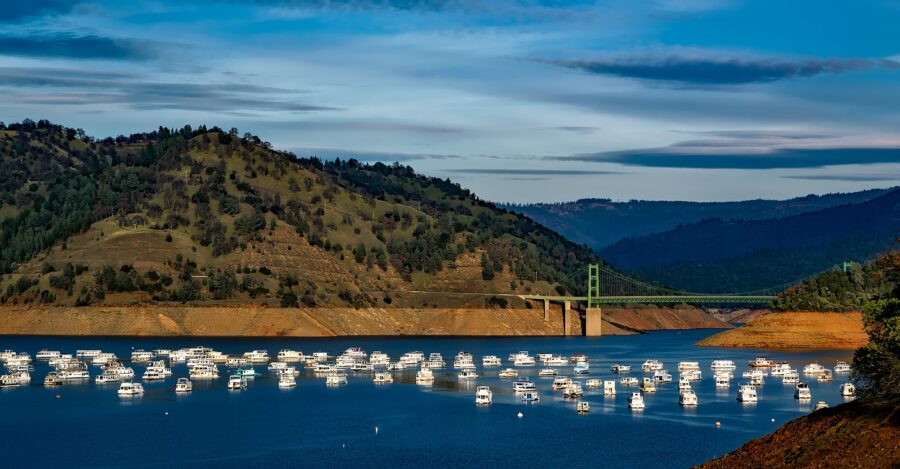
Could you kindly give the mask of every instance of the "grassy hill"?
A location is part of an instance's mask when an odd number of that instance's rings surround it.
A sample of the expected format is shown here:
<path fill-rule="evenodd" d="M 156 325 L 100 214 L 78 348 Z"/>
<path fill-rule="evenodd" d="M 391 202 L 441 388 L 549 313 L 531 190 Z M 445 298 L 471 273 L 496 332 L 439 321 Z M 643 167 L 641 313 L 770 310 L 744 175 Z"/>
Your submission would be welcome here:
<path fill-rule="evenodd" d="M 512 293 L 577 291 L 584 282 L 584 263 L 598 260 L 588 247 L 577 245 L 526 217 L 497 208 L 450 181 L 421 176 L 408 166 L 360 163 L 353 160 L 327 162 L 272 150 L 269 144 L 252 135 L 206 127 L 169 129 L 96 140 L 76 130 L 42 121 L 0 126 L 0 203 L 0 303 L 73 305 L 160 302 L 264 302 L 283 305 L 386 306 L 401 301 L 450 306 L 466 301 L 466 295 L 408 295 L 404 291 Z"/>

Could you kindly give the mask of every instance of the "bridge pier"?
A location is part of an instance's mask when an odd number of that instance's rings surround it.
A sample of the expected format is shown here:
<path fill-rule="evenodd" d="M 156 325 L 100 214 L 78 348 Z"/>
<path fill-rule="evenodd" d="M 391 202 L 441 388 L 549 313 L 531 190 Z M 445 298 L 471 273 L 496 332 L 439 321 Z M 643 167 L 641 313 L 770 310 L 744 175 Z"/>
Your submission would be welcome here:
<path fill-rule="evenodd" d="M 601 308 L 597 307 L 590 307 L 585 309 L 585 336 L 601 336 L 602 328 L 602 317 Z"/>
<path fill-rule="evenodd" d="M 544 316 L 543 318 L 545 322 L 549 322 L 550 320 L 550 300 L 548 299 L 544 299 L 543 302 L 543 310 Z"/>
<path fill-rule="evenodd" d="M 576 311 L 572 310 L 571 303 L 568 299 L 563 302 L 563 311 L 564 333 L 565 336 L 571 336 L 575 335 L 575 323 L 580 320 Z"/>

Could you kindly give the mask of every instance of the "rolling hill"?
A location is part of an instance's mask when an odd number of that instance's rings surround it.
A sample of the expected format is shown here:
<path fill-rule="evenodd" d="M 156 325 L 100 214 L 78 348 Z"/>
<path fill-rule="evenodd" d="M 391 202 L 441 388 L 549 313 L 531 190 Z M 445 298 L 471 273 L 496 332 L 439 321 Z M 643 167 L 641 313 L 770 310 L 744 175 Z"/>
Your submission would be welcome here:
<path fill-rule="evenodd" d="M 672 230 L 681 225 L 696 223 L 708 219 L 735 220 L 758 220 L 784 217 L 817 211 L 835 206 L 867 201 L 887 193 L 889 189 L 873 189 L 860 192 L 805 196 L 787 200 L 754 200 L 731 202 L 701 202 L 632 200 L 627 202 L 614 202 L 608 199 L 583 199 L 572 202 L 548 204 L 508 204 L 501 207 L 525 214 L 539 223 L 561 233 L 575 242 L 586 244 L 598 251 L 625 238 L 642 236 Z"/>
<path fill-rule="evenodd" d="M 510 293 L 578 291 L 584 281 L 583 264 L 599 260 L 589 248 L 571 242 L 526 217 L 494 206 L 450 181 L 421 176 L 408 166 L 320 160 L 272 150 L 268 143 L 253 135 L 204 127 L 159 130 L 96 140 L 80 131 L 47 122 L 29 120 L 0 128 L 0 203 L 0 304 L 84 305 L 189 302 L 322 306 L 459 305 L 466 300 L 465 292 Z M 462 294 L 404 295 L 409 290 L 455 292 Z"/>
<path fill-rule="evenodd" d="M 798 280 L 845 261 L 862 262 L 889 248 L 900 231 L 900 189 L 896 189 L 868 201 L 837 206 L 814 212 L 782 218 L 759 220 L 725 220 L 712 219 L 679 227 L 665 232 L 622 240 L 600 251 L 601 255 L 610 262 L 654 281 L 691 291 L 751 291 Z"/>

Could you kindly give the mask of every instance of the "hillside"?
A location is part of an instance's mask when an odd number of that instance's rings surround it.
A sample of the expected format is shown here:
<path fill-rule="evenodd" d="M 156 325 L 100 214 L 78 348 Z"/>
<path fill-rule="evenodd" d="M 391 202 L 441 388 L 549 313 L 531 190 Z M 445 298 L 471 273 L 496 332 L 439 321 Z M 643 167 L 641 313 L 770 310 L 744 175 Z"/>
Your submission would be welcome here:
<path fill-rule="evenodd" d="M 699 346 L 774 349 L 803 349 L 822 350 L 826 349 L 853 350 L 865 345 L 868 341 L 859 312 L 774 312 L 752 319 L 740 327 L 719 333 L 704 339 L 695 345 Z"/>
<path fill-rule="evenodd" d="M 543 203 L 501 205 L 505 208 L 525 214 L 539 223 L 561 233 L 573 241 L 585 244 L 599 250 L 623 239 L 668 231 L 683 225 L 695 223 L 709 219 L 734 220 L 757 220 L 787 217 L 817 211 L 836 206 L 867 201 L 887 193 L 889 189 L 873 189 L 859 192 L 812 195 L 785 200 L 754 200 L 730 202 L 702 202 L 633 200 L 625 202 L 614 202 L 608 199 L 582 199 L 572 202 L 547 204 Z"/>
<path fill-rule="evenodd" d="M 703 468 L 745 468 L 749 467 L 790 468 L 802 467 L 815 468 L 892 468 L 900 464 L 900 414 L 896 403 L 874 404 L 856 401 L 832 408 L 816 411 L 809 415 L 790 421 L 771 434 L 748 442 L 735 451 L 699 466 Z"/>
<path fill-rule="evenodd" d="M 651 280 L 691 291 L 751 291 L 793 281 L 818 272 L 845 261 L 864 261 L 887 249 L 900 229 L 900 188 L 865 202 L 838 206 L 810 213 L 777 219 L 724 221 L 715 219 L 682 226 L 667 232 L 622 240 L 600 251 L 601 256 L 610 262 Z"/>
<path fill-rule="evenodd" d="M 481 200 L 451 181 L 420 176 L 407 166 L 319 160 L 272 150 L 269 144 L 252 135 L 206 127 L 173 129 L 95 140 L 76 130 L 48 123 L 27 121 L 0 129 L 0 170 L 5 176 L 0 187 L 0 304 L 35 304 L 68 306 L 190 302 L 206 304 L 259 303 L 275 306 L 392 306 L 396 301 L 406 307 L 455 307 L 476 303 L 482 307 L 506 307 L 508 299 L 460 294 L 403 294 L 407 291 L 510 293 L 577 291 L 584 282 L 583 264 L 599 260 L 587 247 L 576 245 L 522 215 L 513 214 Z"/>

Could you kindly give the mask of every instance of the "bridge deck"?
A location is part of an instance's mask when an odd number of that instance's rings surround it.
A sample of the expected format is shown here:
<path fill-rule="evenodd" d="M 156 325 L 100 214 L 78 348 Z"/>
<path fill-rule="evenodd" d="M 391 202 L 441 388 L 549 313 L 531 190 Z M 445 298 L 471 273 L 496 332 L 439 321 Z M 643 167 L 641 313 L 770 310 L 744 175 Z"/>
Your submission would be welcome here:
<path fill-rule="evenodd" d="M 774 300 L 775 296 L 754 295 L 750 296 L 744 295 L 672 295 L 668 296 L 658 295 L 656 296 L 602 296 L 592 298 L 592 302 L 602 304 L 647 303 L 730 303 L 737 304 L 760 303 L 769 303 Z M 576 301 L 587 302 L 587 296 L 555 296 L 533 295 L 522 295 L 521 298 L 532 300 L 547 300 L 555 302 L 570 301 Z"/>

